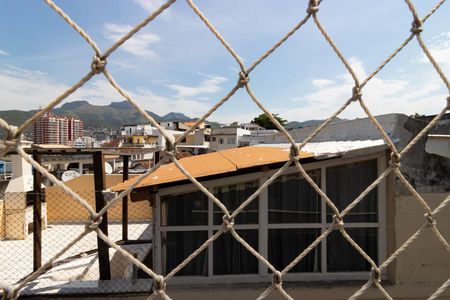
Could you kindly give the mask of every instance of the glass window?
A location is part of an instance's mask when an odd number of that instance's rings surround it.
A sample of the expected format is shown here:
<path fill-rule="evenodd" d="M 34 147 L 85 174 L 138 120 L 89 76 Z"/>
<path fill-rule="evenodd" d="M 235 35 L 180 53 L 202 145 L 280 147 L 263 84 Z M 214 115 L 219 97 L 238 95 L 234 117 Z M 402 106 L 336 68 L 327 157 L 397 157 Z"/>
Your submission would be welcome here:
<path fill-rule="evenodd" d="M 230 144 L 235 144 L 235 138 L 233 137 L 228 137 L 227 139 L 227 143 Z"/>
<path fill-rule="evenodd" d="M 326 177 L 326 191 L 328 196 L 335 204 L 340 211 L 344 209 L 370 185 L 377 177 L 377 159 L 370 160 L 327 168 Z M 344 217 L 344 222 L 377 222 L 377 204 L 378 195 L 377 188 L 374 188 L 367 196 Z M 332 222 L 333 211 L 327 206 L 327 222 Z"/>
<path fill-rule="evenodd" d="M 205 194 L 199 191 L 188 193 L 165 196 L 161 197 L 161 212 L 162 217 L 161 224 L 162 226 L 203 225 L 208 225 L 208 200 Z"/>
<path fill-rule="evenodd" d="M 208 236 L 207 231 L 176 231 L 172 232 L 162 232 L 162 261 L 163 273 L 166 275 L 203 244 L 207 240 Z M 201 275 L 206 276 L 208 272 L 207 257 L 207 250 L 204 250 L 197 256 L 179 272 L 175 275 Z"/>
<path fill-rule="evenodd" d="M 235 230 L 248 244 L 256 250 L 266 251 L 269 262 L 281 271 L 303 251 L 312 244 L 331 223 L 333 214 L 329 208 L 322 206 L 322 199 L 310 184 L 298 173 L 281 176 L 270 185 L 261 193 L 268 193 L 262 197 L 257 197 L 235 217 Z M 164 274 L 168 273 L 205 242 L 207 238 L 218 231 L 222 223 L 223 212 L 200 191 L 178 194 L 161 197 L 161 264 Z M 228 232 L 223 234 L 181 271 L 178 275 L 193 275 L 208 276 L 208 264 L 210 261 L 213 275 L 259 274 L 260 262 Z M 377 178 L 378 170 L 377 159 L 374 159 L 307 171 L 317 185 L 321 187 L 321 176 L 326 177 L 326 193 L 339 209 L 343 209 Z M 339 231 L 335 230 L 323 241 L 290 270 L 291 273 L 350 272 L 370 271 L 371 266 L 343 236 Z M 379 233 L 378 214 L 378 189 L 376 188 L 344 218 L 345 229 L 360 247 L 377 263 L 379 252 L 378 237 Z M 259 188 L 259 180 L 211 187 L 211 191 L 231 213 L 235 210 Z M 268 210 L 260 211 L 260 201 L 266 197 Z M 259 221 L 267 219 L 267 226 L 260 226 Z M 268 242 L 260 246 L 260 239 Z M 212 256 L 208 263 L 208 254 Z"/>
<path fill-rule="evenodd" d="M 327 238 L 327 271 L 332 272 L 355 271 L 367 271 L 371 269 L 371 266 L 365 259 L 342 235 L 339 231 L 333 231 Z M 376 264 L 378 264 L 378 228 L 346 228 L 347 232 L 356 243 L 373 259 Z"/>
<path fill-rule="evenodd" d="M 321 221 L 320 214 L 320 208 L 321 202 L 320 197 L 311 185 L 299 174 L 281 176 L 269 186 L 268 191 L 269 223 L 317 223 Z M 316 170 L 309 174 L 319 187 L 320 185 L 320 170 Z"/>
<path fill-rule="evenodd" d="M 234 274 L 254 274 L 258 273 L 258 259 L 252 254 L 233 237 L 230 232 L 228 232 L 221 235 L 213 244 L 213 272 L 215 275 Z M 253 249 L 258 250 L 258 229 L 253 230 L 235 230 Z"/>
<path fill-rule="evenodd" d="M 253 181 L 251 182 L 243 183 L 214 188 L 213 193 L 225 206 L 231 213 L 236 209 L 249 197 L 258 189 L 259 185 L 258 181 Z M 258 197 L 245 207 L 243 211 L 238 214 L 235 219 L 235 224 L 258 224 Z M 222 224 L 222 218 L 224 214 L 218 206 L 214 204 L 214 225 L 218 225 Z"/>
<path fill-rule="evenodd" d="M 290 263 L 320 235 L 320 228 L 315 229 L 269 229 L 268 242 L 268 254 L 269 260 L 276 269 L 282 270 Z M 320 265 L 321 261 L 320 256 L 320 244 L 305 257 L 295 266 L 292 268 L 290 272 L 320 272 Z"/>

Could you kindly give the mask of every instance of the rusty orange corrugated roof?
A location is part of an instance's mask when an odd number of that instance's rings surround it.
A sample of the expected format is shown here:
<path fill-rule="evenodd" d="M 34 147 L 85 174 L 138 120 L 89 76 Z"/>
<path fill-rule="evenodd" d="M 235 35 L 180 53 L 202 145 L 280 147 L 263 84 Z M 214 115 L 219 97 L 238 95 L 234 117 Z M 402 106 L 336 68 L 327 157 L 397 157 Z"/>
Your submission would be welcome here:
<path fill-rule="evenodd" d="M 285 149 L 270 147 L 250 147 L 235 148 L 196 156 L 188 157 L 179 160 L 181 165 L 191 174 L 196 178 L 213 175 L 223 174 L 237 171 L 243 169 L 283 162 L 289 160 L 289 149 Z M 172 163 L 162 166 L 142 181 L 136 188 L 159 185 L 165 183 L 175 182 L 187 179 L 187 177 Z M 127 189 L 137 178 L 134 178 L 110 188 L 114 191 L 119 191 Z M 300 158 L 314 157 L 313 153 L 304 152 L 300 152 Z"/>

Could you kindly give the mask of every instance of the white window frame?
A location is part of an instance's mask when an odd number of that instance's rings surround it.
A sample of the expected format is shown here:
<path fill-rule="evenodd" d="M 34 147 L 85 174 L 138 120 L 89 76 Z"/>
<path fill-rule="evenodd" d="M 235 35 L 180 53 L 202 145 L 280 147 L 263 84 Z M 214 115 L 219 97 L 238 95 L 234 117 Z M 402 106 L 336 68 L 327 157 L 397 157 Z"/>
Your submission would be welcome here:
<path fill-rule="evenodd" d="M 192 183 L 160 189 L 156 196 L 155 206 L 154 265 L 156 272 L 162 273 L 161 256 L 161 233 L 173 231 L 208 231 L 208 237 L 212 236 L 214 231 L 219 229 L 221 225 L 213 225 L 213 202 L 208 199 L 208 225 L 184 226 L 161 226 L 161 197 L 174 194 L 194 192 L 199 190 Z M 268 224 L 268 213 L 262 213 L 268 211 L 268 189 L 264 189 L 259 196 L 259 224 L 235 224 L 234 229 L 258 229 L 258 251 L 263 257 L 268 258 L 268 228 L 320 228 L 323 233 L 331 223 L 326 223 L 326 204 L 323 198 L 321 205 L 321 223 Z M 222 283 L 242 283 L 271 282 L 273 278 L 264 264 L 259 262 L 258 274 L 213 275 L 213 244 L 203 251 L 208 251 L 208 276 L 175 276 L 171 280 L 175 284 L 194 284 L 200 280 L 205 283 L 217 284 Z M 378 198 L 378 222 L 364 223 L 344 223 L 344 228 L 352 228 L 373 227 L 378 228 L 378 262 L 385 261 L 387 254 L 387 220 L 386 203 L 387 199 L 386 180 L 384 180 L 377 186 Z M 321 272 L 288 273 L 283 277 L 285 281 L 316 281 L 329 280 L 333 281 L 358 280 L 367 280 L 369 272 L 326 272 L 326 238 L 321 243 Z M 343 157 L 303 164 L 303 168 L 307 171 L 321 168 L 321 189 L 326 192 L 326 168 L 341 165 L 374 159 L 377 159 L 377 167 L 378 177 L 386 170 L 386 151 L 355 157 Z M 277 169 L 263 172 L 259 172 L 205 181 L 201 183 L 211 192 L 217 187 L 259 180 L 260 186 L 274 174 Z M 282 175 L 299 173 L 295 166 L 291 166 Z M 387 278 L 387 271 L 382 271 L 382 279 Z"/>

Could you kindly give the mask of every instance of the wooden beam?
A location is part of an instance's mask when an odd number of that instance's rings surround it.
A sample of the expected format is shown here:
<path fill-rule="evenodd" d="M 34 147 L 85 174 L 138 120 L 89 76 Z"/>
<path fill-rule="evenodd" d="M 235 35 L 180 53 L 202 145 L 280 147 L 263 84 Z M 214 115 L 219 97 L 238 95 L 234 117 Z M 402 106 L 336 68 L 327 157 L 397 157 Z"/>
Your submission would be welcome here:
<path fill-rule="evenodd" d="M 96 212 L 99 212 L 106 204 L 102 192 L 106 187 L 105 182 L 106 184 L 105 171 L 105 163 L 103 153 L 100 151 L 93 153 L 94 182 L 95 190 L 95 194 Z M 99 266 L 100 280 L 110 280 L 111 276 L 109 256 L 109 246 L 101 239 L 97 237 L 98 250 Z M 108 221 L 107 212 L 103 214 L 102 221 L 99 226 L 99 229 L 108 237 Z"/>
<path fill-rule="evenodd" d="M 122 200 L 122 240 L 127 242 L 128 238 L 128 196 L 124 196 Z M 129 156 L 124 154 L 123 159 L 123 181 L 125 181 L 129 179 Z"/>
<path fill-rule="evenodd" d="M 42 182 L 42 175 L 35 169 L 33 169 L 33 197 L 34 195 L 33 204 L 33 270 L 36 271 L 42 264 L 42 208 L 41 198 L 42 192 L 41 186 Z M 38 153 L 33 153 L 33 158 L 37 163 L 41 164 L 41 157 Z"/>

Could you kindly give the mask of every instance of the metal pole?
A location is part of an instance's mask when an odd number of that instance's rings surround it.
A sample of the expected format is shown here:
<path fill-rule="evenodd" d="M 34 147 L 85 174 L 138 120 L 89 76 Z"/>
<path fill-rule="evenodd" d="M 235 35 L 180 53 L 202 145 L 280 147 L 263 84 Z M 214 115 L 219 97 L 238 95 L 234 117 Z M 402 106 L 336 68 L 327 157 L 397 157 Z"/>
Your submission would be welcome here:
<path fill-rule="evenodd" d="M 128 196 L 124 196 L 122 200 L 122 240 L 127 242 L 128 238 Z M 124 154 L 123 159 L 123 181 L 125 181 L 129 179 L 129 156 Z"/>
<path fill-rule="evenodd" d="M 33 270 L 36 271 L 42 264 L 42 219 L 41 202 L 42 188 L 41 190 L 42 177 L 40 173 L 35 169 L 33 169 L 33 193 L 34 197 L 33 202 Z M 41 156 L 35 152 L 33 154 L 33 158 L 37 163 L 41 164 Z"/>
<path fill-rule="evenodd" d="M 100 151 L 93 153 L 94 182 L 95 190 L 95 194 L 96 212 L 99 212 L 106 204 L 102 192 L 106 188 L 105 184 L 106 180 L 105 175 L 105 163 L 103 153 Z M 109 255 L 109 246 L 101 239 L 98 236 L 97 238 L 99 265 L 100 280 L 110 280 L 111 278 Z M 102 221 L 99 226 L 99 229 L 106 235 L 108 235 L 108 220 L 107 213 L 104 213 L 102 217 Z"/>

